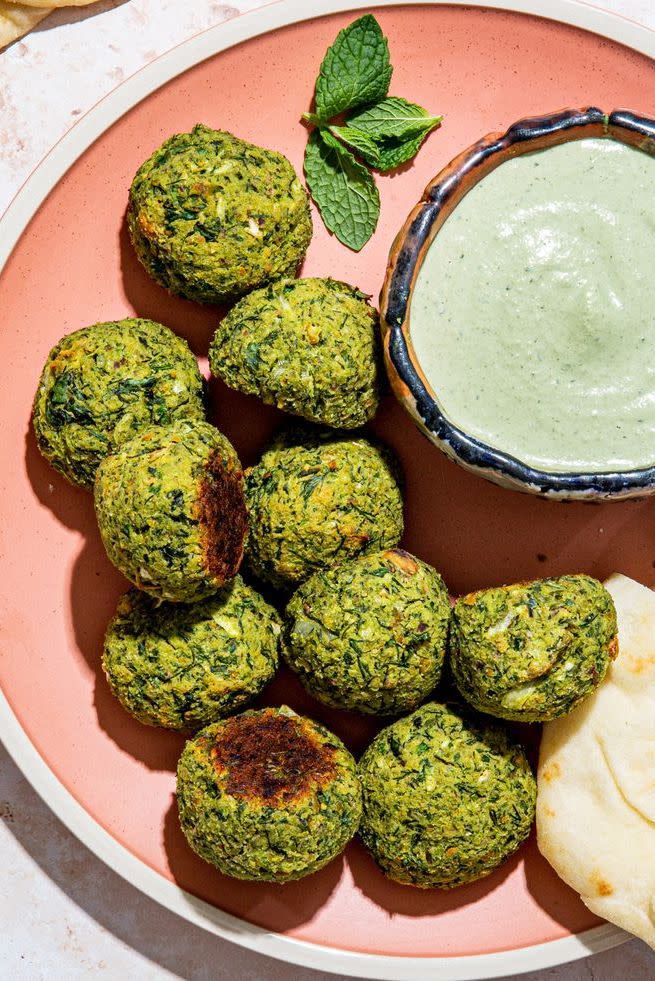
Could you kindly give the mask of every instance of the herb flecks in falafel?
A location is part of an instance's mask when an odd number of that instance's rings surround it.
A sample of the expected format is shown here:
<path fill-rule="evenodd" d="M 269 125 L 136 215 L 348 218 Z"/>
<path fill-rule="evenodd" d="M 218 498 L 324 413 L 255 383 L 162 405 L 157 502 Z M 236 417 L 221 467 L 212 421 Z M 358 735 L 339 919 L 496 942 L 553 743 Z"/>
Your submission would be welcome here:
<path fill-rule="evenodd" d="M 236 390 L 253 395 L 289 413 L 336 428 L 351 429 L 361 426 L 374 416 L 379 402 L 382 377 L 377 313 L 360 291 L 345 283 L 327 279 L 281 280 L 242 299 L 227 315 L 218 327 L 210 346 L 209 359 L 212 373 Z"/>
<path fill-rule="evenodd" d="M 339 739 L 324 727 L 283 707 L 246 713 L 208 727 L 186 745 L 178 767 L 177 795 L 181 826 L 192 849 L 228 876 L 253 881 L 288 882 L 316 872 L 340 853 L 357 830 L 361 816 L 361 790 L 354 759 Z"/>
<path fill-rule="evenodd" d="M 500 727 L 476 718 L 456 705 L 429 703 L 383 730 L 364 753 L 358 767 L 362 783 L 364 808 L 360 836 L 384 873 L 394 881 L 423 888 L 449 889 L 485 877 L 513 853 L 528 836 L 534 819 L 536 799 L 536 782 L 523 751 Z"/>
<path fill-rule="evenodd" d="M 49 354 L 42 372 L 33 407 L 33 421 L 38 447 L 54 468 L 75 485 L 92 488 L 98 466 L 103 459 L 142 429 L 155 425 L 166 425 L 178 419 L 200 420 L 204 418 L 203 381 L 195 358 L 185 341 L 163 325 L 146 319 L 128 318 L 120 321 L 98 323 L 76 331 L 62 338 Z"/>
<path fill-rule="evenodd" d="M 260 462 L 246 472 L 246 494 L 250 523 L 246 554 L 249 565 L 256 576 L 278 588 L 287 589 L 296 587 L 314 572 L 366 552 L 397 545 L 403 533 L 403 504 L 400 483 L 400 468 L 393 454 L 386 448 L 363 437 L 307 427 L 282 432 L 264 452 Z"/>
<path fill-rule="evenodd" d="M 100 532 L 109 558 L 123 574 L 139 588 L 158 598 L 175 602 L 193 602 L 210 596 L 235 575 L 240 565 L 247 528 L 247 515 L 243 490 L 243 474 L 236 452 L 225 436 L 209 424 L 180 422 L 172 425 L 144 431 L 122 446 L 99 466 L 95 487 L 95 504 Z"/>
<path fill-rule="evenodd" d="M 456 684 L 467 701 L 480 711 L 505 719 L 529 722 L 547 721 L 567 714 L 602 682 L 611 661 L 617 652 L 617 620 L 612 598 L 600 582 L 586 575 L 570 575 L 484 590 L 459 598 L 453 612 L 451 642 L 451 663 Z"/>
<path fill-rule="evenodd" d="M 198 125 L 189 133 L 176 134 L 165 141 L 138 170 L 130 190 L 127 218 L 130 235 L 139 260 L 154 280 L 174 294 L 205 303 L 224 303 L 284 276 L 294 275 L 311 239 L 312 227 L 307 195 L 290 162 L 282 154 L 253 145 L 226 132 Z"/>
<path fill-rule="evenodd" d="M 450 608 L 448 593 L 440 575 L 428 565 L 406 552 L 396 549 L 367 554 L 315 574 L 301 586 L 291 599 L 286 610 L 283 649 L 284 657 L 310 693 L 328 705 L 370 714 L 396 714 L 412 710 L 429 696 L 439 681 L 445 654 Z"/>
<path fill-rule="evenodd" d="M 104 642 L 103 667 L 111 688 L 126 710 L 143 723 L 178 730 L 196 730 L 246 706 L 273 677 L 278 663 L 278 648 L 281 628 L 279 615 L 255 590 L 238 576 L 213 596 L 194 604 L 158 603 L 142 591 L 133 588 L 121 597 L 115 615 L 108 626 Z"/>

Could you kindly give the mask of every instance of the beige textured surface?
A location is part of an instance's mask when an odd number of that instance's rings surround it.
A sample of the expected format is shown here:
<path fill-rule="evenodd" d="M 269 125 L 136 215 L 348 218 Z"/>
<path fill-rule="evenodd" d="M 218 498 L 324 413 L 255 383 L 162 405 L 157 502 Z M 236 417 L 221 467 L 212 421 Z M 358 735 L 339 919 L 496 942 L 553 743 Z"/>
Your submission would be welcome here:
<path fill-rule="evenodd" d="M 100 0 L 89 7 L 78 8 L 70 7 L 56 10 L 29 34 L 0 52 L 0 214 L 40 160 L 78 118 L 123 80 L 167 50 L 194 34 L 262 4 L 262 0 Z"/>
<path fill-rule="evenodd" d="M 133 889 L 83 847 L 47 809 L 4 752 L 0 751 L 0 856 L 4 882 L 0 894 L 0 976 L 17 981 L 72 981 L 96 976 L 109 981 L 148 981 L 183 977 L 192 981 L 254 981 L 325 981 L 337 977 L 281 964 L 230 945 L 181 920 Z M 25 38 L 0 53 L 0 213 L 45 153 L 82 114 L 125 77 L 187 37 L 240 11 L 261 6 L 261 0 L 101 0 L 89 8 L 57 10 Z M 635 940 L 621 948 L 563 967 L 521 976 L 527 981 L 651 981 L 655 976 L 655 955 Z M 599 4 L 655 26 L 654 0 L 595 0 Z"/>

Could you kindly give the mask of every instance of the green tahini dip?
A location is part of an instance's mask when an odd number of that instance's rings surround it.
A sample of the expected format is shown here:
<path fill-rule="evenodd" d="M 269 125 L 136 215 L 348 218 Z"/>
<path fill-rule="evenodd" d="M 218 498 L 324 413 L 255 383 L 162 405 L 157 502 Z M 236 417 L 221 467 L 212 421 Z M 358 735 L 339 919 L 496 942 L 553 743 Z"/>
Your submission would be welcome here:
<path fill-rule="evenodd" d="M 655 161 L 645 153 L 608 139 L 581 139 L 502 163 L 467 194 L 436 236 L 419 273 L 411 305 L 411 337 L 418 358 L 447 418 L 465 431 L 541 470 L 567 472 L 623 471 L 655 464 L 655 292 L 652 273 L 655 256 Z"/>

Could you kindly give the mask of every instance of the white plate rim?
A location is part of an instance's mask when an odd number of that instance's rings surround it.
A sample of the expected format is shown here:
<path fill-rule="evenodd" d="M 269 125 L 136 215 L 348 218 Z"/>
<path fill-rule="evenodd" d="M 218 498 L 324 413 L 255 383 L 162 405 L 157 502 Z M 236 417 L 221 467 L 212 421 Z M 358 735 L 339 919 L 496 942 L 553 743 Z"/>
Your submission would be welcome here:
<path fill-rule="evenodd" d="M 629 939 L 628 933 L 608 923 L 573 936 L 523 948 L 473 956 L 421 957 L 367 954 L 318 945 L 277 934 L 239 919 L 191 895 L 141 861 L 100 826 L 55 776 L 23 730 L 4 693 L 0 690 L 0 737 L 20 770 L 50 808 L 77 838 L 124 879 L 171 911 L 214 934 L 246 948 L 294 964 L 330 972 L 391 981 L 422 981 L 428 976 L 436 981 L 479 981 L 558 965 L 614 947 Z M 443 5 L 437 0 L 311 0 L 311 12 L 307 0 L 278 0 L 243 14 L 189 38 L 132 75 L 88 111 L 51 150 L 24 183 L 0 219 L 0 272 L 37 209 L 68 169 L 99 136 L 129 110 L 162 85 L 211 56 L 237 44 L 276 29 L 329 14 L 386 6 Z M 476 6 L 535 15 L 588 30 L 655 58 L 655 32 L 629 19 L 581 0 L 447 0 L 447 6 Z"/>

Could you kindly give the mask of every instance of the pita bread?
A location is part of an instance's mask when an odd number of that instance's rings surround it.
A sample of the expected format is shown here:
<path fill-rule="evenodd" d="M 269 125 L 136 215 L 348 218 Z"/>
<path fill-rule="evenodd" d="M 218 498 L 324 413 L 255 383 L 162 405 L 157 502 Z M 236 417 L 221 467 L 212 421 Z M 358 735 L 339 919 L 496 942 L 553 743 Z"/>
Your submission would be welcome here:
<path fill-rule="evenodd" d="M 591 911 L 636 935 L 655 949 L 655 592 L 622 575 L 613 575 L 605 584 L 616 604 L 619 629 L 619 654 L 597 692 L 569 715 L 544 726 L 538 773 L 537 832 L 539 849 L 563 880 L 576 890 Z"/>
<path fill-rule="evenodd" d="M 37 8 L 20 3 L 7 2 L 0 0 L 0 49 L 16 40 L 28 32 L 52 11 L 53 7 L 43 7 Z"/>
<path fill-rule="evenodd" d="M 0 5 L 13 7 L 20 6 L 24 6 L 34 8 L 44 8 L 48 3 L 48 12 L 55 8 L 71 6 L 85 6 L 98 1 L 96 0 L 57 0 L 54 3 L 50 0 L 7 0 L 6 5 L 4 2 Z"/>

